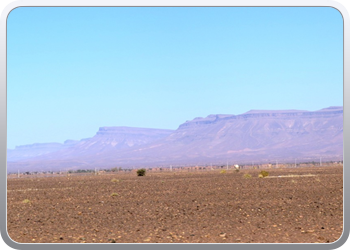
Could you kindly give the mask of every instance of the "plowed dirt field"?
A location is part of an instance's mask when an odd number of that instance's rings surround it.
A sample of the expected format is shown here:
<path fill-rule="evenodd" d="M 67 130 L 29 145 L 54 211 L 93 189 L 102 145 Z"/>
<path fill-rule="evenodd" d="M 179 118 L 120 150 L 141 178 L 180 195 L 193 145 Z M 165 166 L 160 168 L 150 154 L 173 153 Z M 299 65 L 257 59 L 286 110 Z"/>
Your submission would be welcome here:
<path fill-rule="evenodd" d="M 225 173 L 216 170 L 210 171 L 149 173 L 145 176 L 139 177 L 134 173 L 123 174 L 119 173 L 104 175 L 54 177 L 50 178 L 20 178 L 7 180 L 7 227 L 9 236 L 16 242 L 25 243 L 186 243 L 293 243 L 334 242 L 341 236 L 343 229 L 343 167 L 321 167 L 319 168 L 285 169 L 268 169 L 269 177 L 258 178 L 259 170 L 241 170 L 237 172 L 230 170 Z M 252 178 L 244 177 L 248 172 Z"/>

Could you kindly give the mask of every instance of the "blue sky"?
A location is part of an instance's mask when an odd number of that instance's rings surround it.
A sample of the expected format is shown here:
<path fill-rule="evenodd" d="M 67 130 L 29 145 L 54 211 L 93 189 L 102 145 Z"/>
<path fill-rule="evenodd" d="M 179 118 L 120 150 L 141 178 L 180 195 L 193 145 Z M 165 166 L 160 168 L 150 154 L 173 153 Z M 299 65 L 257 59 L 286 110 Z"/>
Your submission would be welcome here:
<path fill-rule="evenodd" d="M 11 11 L 7 23 L 7 120 L 8 148 L 39 142 L 62 142 L 68 139 L 79 139 L 92 137 L 101 126 L 121 126 L 174 129 L 187 120 L 212 114 L 240 114 L 253 109 L 279 110 L 284 109 L 318 110 L 327 106 L 343 106 L 343 21 L 340 13 L 333 8 L 319 7 L 270 8 L 266 7 L 234 8 L 204 7 L 188 8 L 114 8 L 22 7 Z"/>

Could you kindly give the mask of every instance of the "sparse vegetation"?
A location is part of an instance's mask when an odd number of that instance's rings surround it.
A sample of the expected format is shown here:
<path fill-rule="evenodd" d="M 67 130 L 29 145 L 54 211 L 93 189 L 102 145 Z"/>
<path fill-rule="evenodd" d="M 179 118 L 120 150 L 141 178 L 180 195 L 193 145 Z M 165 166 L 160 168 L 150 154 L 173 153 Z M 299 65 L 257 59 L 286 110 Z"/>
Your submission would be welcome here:
<path fill-rule="evenodd" d="M 252 177 L 251 175 L 247 173 L 248 174 L 244 174 L 243 177 L 247 179 L 249 178 L 253 178 Z"/>
<path fill-rule="evenodd" d="M 143 169 L 138 169 L 136 173 L 137 173 L 137 176 L 145 176 L 146 174 L 146 169 L 142 168 Z"/>
<path fill-rule="evenodd" d="M 267 171 L 262 170 L 259 174 L 259 178 L 264 178 L 270 175 L 269 174 Z"/>
<path fill-rule="evenodd" d="M 116 183 L 120 181 L 119 179 L 114 178 L 110 181 Z"/>
<path fill-rule="evenodd" d="M 226 172 L 226 170 L 222 170 L 221 169 L 220 174 L 225 174 Z"/>
<path fill-rule="evenodd" d="M 251 243 L 252 241 L 262 243 L 311 243 L 315 242 L 328 243 L 338 240 L 343 231 L 343 167 L 339 166 L 317 168 L 262 169 L 256 170 L 244 168 L 237 174 L 232 169 L 226 170 L 227 174 L 219 174 L 222 169 L 212 171 L 190 172 L 185 168 L 174 175 L 169 171 L 155 173 L 147 169 L 147 177 L 139 178 L 136 174 L 137 168 L 130 172 L 116 174 L 112 173 L 99 176 L 91 175 L 74 175 L 68 179 L 60 176 L 49 178 L 8 178 L 7 183 L 7 227 L 9 236 L 20 243 L 30 243 L 34 238 L 36 243 L 110 243 L 114 240 L 118 243 L 144 243 L 146 238 L 149 243 Z M 258 174 L 263 170 L 269 171 L 269 176 L 264 179 L 258 179 Z M 30 199 L 30 204 L 21 203 L 25 199 Z M 267 238 L 266 231 L 271 228 L 272 232 Z M 118 183 L 111 182 L 112 178 L 120 179 Z M 251 178 L 245 178 L 244 174 L 251 174 Z"/>
<path fill-rule="evenodd" d="M 25 199 L 21 202 L 24 203 L 26 204 L 32 202 L 28 199 Z"/>

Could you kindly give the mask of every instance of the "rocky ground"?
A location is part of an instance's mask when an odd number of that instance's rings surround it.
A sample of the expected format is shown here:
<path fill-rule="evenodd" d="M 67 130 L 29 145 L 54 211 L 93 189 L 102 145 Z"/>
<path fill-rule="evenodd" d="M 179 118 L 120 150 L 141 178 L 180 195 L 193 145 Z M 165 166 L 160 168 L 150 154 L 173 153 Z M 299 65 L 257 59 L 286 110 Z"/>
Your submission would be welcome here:
<path fill-rule="evenodd" d="M 264 178 L 257 177 L 261 170 L 229 170 L 225 173 L 215 170 L 211 171 L 150 173 L 140 178 L 134 173 L 118 173 L 93 176 L 74 176 L 43 178 L 20 178 L 7 180 L 7 222 L 8 234 L 14 241 L 22 243 L 159 243 L 291 243 L 335 242 L 341 235 L 343 230 L 343 167 L 321 167 L 315 168 L 280 169 L 267 169 L 269 176 Z"/>

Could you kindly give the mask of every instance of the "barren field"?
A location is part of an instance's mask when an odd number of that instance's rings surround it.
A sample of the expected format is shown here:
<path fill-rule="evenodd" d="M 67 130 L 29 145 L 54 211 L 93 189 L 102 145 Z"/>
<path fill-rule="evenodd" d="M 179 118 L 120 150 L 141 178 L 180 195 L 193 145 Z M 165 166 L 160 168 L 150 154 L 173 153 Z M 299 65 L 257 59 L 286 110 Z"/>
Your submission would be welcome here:
<path fill-rule="evenodd" d="M 93 176 L 74 176 L 43 178 L 20 178 L 7 180 L 7 227 L 9 236 L 16 242 L 29 243 L 159 243 L 291 243 L 335 242 L 341 235 L 343 230 L 343 171 L 341 167 L 330 167 L 287 169 L 267 169 L 270 175 L 264 178 L 258 178 L 259 170 L 241 170 L 236 173 L 233 169 L 221 174 L 219 170 L 208 171 L 149 173 L 145 176 L 139 177 L 134 173 L 118 173 Z M 244 177 L 249 172 L 251 178 Z"/>

